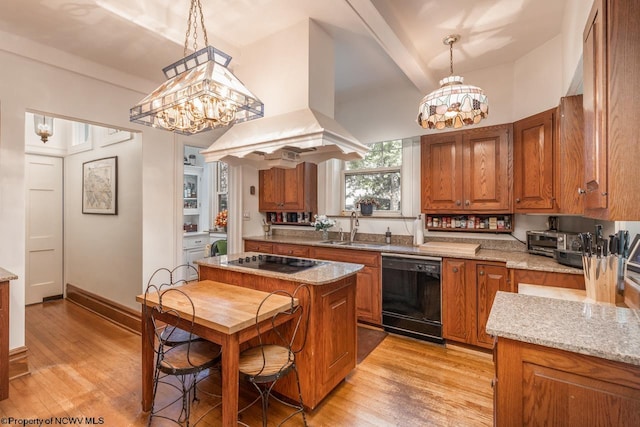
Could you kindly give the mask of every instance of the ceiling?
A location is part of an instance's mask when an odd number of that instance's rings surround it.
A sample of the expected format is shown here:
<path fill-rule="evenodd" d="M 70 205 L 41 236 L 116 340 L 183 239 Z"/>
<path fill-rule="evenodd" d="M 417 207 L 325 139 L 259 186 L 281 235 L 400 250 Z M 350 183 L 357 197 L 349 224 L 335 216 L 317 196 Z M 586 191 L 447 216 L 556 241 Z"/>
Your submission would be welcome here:
<path fill-rule="evenodd" d="M 242 48 L 265 36 L 289 27 L 308 17 L 317 21 L 336 40 L 336 101 L 400 79 L 409 79 L 423 94 L 435 89 L 439 79 L 449 74 L 449 50 L 441 41 L 447 34 L 458 33 L 462 39 L 454 45 L 454 71 L 458 74 L 513 61 L 560 34 L 565 0 L 457 0 L 453 1 L 417 0 L 201 0 L 210 44 L 228 53 L 241 63 Z M 157 83 L 164 81 L 162 68 L 182 58 L 189 2 L 184 0 L 16 0 L 0 2 L 0 30 L 26 38 Z M 205 44 L 200 38 L 199 48 Z"/>

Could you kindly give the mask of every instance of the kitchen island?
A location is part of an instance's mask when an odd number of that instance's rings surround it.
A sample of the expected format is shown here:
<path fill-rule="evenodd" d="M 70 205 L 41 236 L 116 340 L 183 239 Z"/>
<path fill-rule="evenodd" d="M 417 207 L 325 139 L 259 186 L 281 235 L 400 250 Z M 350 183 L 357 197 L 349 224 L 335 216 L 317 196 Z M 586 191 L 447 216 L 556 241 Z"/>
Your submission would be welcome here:
<path fill-rule="evenodd" d="M 298 356 L 298 367 L 303 398 L 305 406 L 313 410 L 327 394 L 337 386 L 356 365 L 357 345 L 357 332 L 355 300 L 356 286 L 356 274 L 364 267 L 360 264 L 313 260 L 289 257 L 273 257 L 253 252 L 246 252 L 238 254 L 201 259 L 196 262 L 199 266 L 201 280 L 211 280 L 268 292 L 276 290 L 284 290 L 292 292 L 302 283 L 310 285 L 310 313 L 307 337 L 304 349 Z M 277 391 L 293 399 L 297 399 L 297 389 L 294 378 L 290 375 L 279 382 L 276 387 Z M 305 266 L 299 271 L 293 271 L 295 266 Z M 302 294 L 301 303 L 306 303 Z"/>
<path fill-rule="evenodd" d="M 487 333 L 496 337 L 495 355 L 496 375 L 494 387 L 495 426 L 532 425 L 561 425 L 640 426 L 640 311 L 603 304 L 573 301 L 512 293 L 497 292 L 486 327 Z"/>

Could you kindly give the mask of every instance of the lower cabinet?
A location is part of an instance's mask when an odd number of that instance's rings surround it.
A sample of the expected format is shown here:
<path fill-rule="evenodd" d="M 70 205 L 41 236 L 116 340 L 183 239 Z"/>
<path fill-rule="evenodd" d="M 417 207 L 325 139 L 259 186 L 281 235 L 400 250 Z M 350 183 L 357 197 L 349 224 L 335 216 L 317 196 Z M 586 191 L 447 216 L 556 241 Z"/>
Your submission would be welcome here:
<path fill-rule="evenodd" d="M 504 426 L 544 425 L 549 426 L 640 426 L 640 367 L 518 341 L 498 338 L 494 352 L 496 367 L 496 378 L 494 382 L 494 426 Z"/>
<path fill-rule="evenodd" d="M 356 310 L 358 321 L 364 322 L 376 325 L 382 325 L 381 278 L 381 255 L 379 252 L 343 249 L 311 247 L 310 256 L 317 259 L 363 264 L 364 268 L 357 273 L 356 300 Z"/>
<path fill-rule="evenodd" d="M 246 252 L 256 252 L 269 253 L 273 253 L 273 244 L 271 243 L 258 241 L 246 240 L 244 242 L 244 247 Z"/>
<path fill-rule="evenodd" d="M 183 263 L 193 266 L 196 270 L 189 269 L 189 276 L 186 280 L 194 280 L 198 278 L 197 271 L 198 267 L 195 263 L 196 260 L 202 259 L 205 255 L 205 247 L 209 242 L 209 238 L 208 234 L 204 235 L 201 234 L 193 236 L 187 236 L 183 237 Z"/>
<path fill-rule="evenodd" d="M 363 264 L 364 268 L 357 273 L 356 302 L 356 309 L 358 321 L 380 326 L 382 322 L 381 281 L 381 256 L 380 252 L 345 249 L 328 248 L 303 245 L 265 242 L 250 240 L 244 240 L 245 251 L 259 252 L 290 256 L 307 257 L 316 259 Z"/>
<path fill-rule="evenodd" d="M 442 264 L 442 308 L 443 338 L 450 340 L 486 348 L 493 348 L 493 339 L 485 333 L 486 324 L 495 295 L 498 290 L 512 292 L 507 267 L 501 263 L 444 258 Z"/>

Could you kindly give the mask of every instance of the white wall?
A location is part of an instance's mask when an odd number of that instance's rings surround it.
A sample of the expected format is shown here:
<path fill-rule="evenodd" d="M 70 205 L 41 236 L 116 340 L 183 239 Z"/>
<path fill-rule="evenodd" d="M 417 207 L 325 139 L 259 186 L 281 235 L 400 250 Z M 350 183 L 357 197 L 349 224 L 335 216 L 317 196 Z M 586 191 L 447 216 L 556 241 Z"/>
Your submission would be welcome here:
<path fill-rule="evenodd" d="M 582 57 L 583 33 L 589 13 L 594 0 L 566 0 L 562 26 L 562 94 L 571 95 L 582 92 L 580 91 L 576 92 L 576 87 L 582 80 Z"/>
<path fill-rule="evenodd" d="M 562 36 L 557 36 L 519 59 L 514 64 L 513 72 L 514 76 L 513 95 L 513 122 L 557 106 L 564 93 L 562 89 Z"/>

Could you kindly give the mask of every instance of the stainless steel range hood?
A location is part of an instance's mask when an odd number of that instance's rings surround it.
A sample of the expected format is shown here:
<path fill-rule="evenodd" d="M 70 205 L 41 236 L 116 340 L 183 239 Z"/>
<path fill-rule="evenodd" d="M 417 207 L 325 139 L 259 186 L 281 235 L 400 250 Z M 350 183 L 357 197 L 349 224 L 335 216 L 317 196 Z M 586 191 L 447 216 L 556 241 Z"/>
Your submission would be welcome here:
<path fill-rule="evenodd" d="M 334 55 L 333 40 L 312 19 L 265 38 L 242 54 L 248 71 L 256 74 L 249 75 L 250 85 L 265 103 L 265 116 L 259 119 L 236 124 L 221 136 L 207 149 L 201 152 L 207 162 L 222 161 L 233 165 L 250 164 L 259 169 L 267 169 L 273 167 L 293 167 L 302 162 L 318 163 L 333 158 L 348 160 L 361 159 L 369 149 L 360 142 L 333 118 L 334 106 Z"/>
<path fill-rule="evenodd" d="M 335 120 L 319 112 L 307 108 L 292 112 L 242 123 L 234 126 L 224 134 L 207 149 L 202 152 L 207 162 L 220 160 L 230 164 L 250 164 L 259 169 L 267 169 L 273 167 L 294 167 L 301 162 L 317 163 L 333 158 L 348 160 L 361 159 L 369 148 L 359 142 Z"/>

